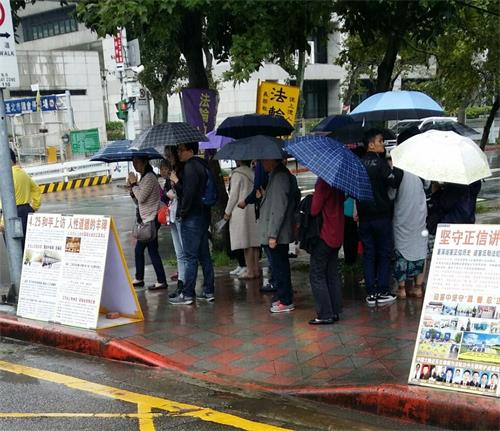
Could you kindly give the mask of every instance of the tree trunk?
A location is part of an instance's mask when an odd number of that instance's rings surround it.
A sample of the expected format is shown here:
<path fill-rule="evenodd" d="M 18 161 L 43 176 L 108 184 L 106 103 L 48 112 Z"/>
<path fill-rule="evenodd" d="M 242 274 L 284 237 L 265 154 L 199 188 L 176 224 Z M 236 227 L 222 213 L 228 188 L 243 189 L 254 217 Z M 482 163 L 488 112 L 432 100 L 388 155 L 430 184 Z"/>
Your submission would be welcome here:
<path fill-rule="evenodd" d="M 168 99 L 167 95 L 161 94 L 157 95 L 152 95 L 154 103 L 153 125 L 161 124 L 168 121 Z"/>
<path fill-rule="evenodd" d="M 398 35 L 394 34 L 388 41 L 387 47 L 385 52 L 384 57 L 377 69 L 377 80 L 375 88 L 375 93 L 385 92 L 391 90 L 391 81 L 395 63 L 397 58 L 402 39 Z"/>
<path fill-rule="evenodd" d="M 306 50 L 300 50 L 298 56 L 298 65 L 296 71 L 296 83 L 299 88 L 299 100 L 298 104 L 296 117 L 295 122 L 295 132 L 298 132 L 301 126 L 302 122 L 305 105 L 305 100 L 303 96 L 303 89 L 306 65 L 305 58 Z"/>
<path fill-rule="evenodd" d="M 202 17 L 200 13 L 196 12 L 186 12 L 183 19 L 182 28 L 180 36 L 180 44 L 181 51 L 186 60 L 188 71 L 188 88 L 200 88 L 205 89 L 209 88 L 209 84 L 206 70 L 204 66 L 203 57 L 202 28 Z"/>
<path fill-rule="evenodd" d="M 225 251 L 229 250 L 229 232 L 227 224 L 221 232 L 217 232 L 215 228 L 216 223 L 223 218 L 228 199 L 226 188 L 219 162 L 216 160 L 209 160 L 209 166 L 211 171 L 214 176 L 217 189 L 217 197 L 218 195 L 217 203 L 212 208 L 211 228 L 213 249 L 220 251 Z"/>
<path fill-rule="evenodd" d="M 461 102 L 457 112 L 457 119 L 459 123 L 465 124 L 466 116 L 466 108 L 468 104 L 468 101 L 462 100 L 462 102 Z"/>
<path fill-rule="evenodd" d="M 488 142 L 488 139 L 491 128 L 492 125 L 497 112 L 498 112 L 499 107 L 500 103 L 499 99 L 499 95 L 498 94 L 495 98 L 493 105 L 491 109 L 483 130 L 483 133 L 480 144 L 480 148 L 484 151 L 485 148 Z"/>

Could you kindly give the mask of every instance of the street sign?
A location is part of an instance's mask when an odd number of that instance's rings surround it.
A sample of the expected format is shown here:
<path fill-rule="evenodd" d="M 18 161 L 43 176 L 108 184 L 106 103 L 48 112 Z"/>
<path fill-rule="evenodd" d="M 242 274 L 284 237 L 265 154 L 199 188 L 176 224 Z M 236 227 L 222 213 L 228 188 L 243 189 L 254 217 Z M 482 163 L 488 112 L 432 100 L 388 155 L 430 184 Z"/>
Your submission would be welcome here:
<path fill-rule="evenodd" d="M 13 88 L 19 86 L 19 75 L 15 47 L 15 41 L 10 4 L 10 0 L 0 0 L 0 88 Z"/>
<path fill-rule="evenodd" d="M 70 140 L 73 154 L 82 153 L 87 153 L 99 151 L 100 147 L 99 132 L 97 128 L 93 129 L 81 130 L 74 130 L 70 132 Z"/>
<path fill-rule="evenodd" d="M 118 70 L 123 70 L 124 68 L 124 57 L 123 53 L 122 34 L 121 30 L 119 30 L 114 36 L 113 34 L 114 48 L 114 57 L 117 71 Z"/>
<path fill-rule="evenodd" d="M 13 99 L 9 99 L 5 101 L 5 111 L 7 116 L 11 116 L 26 113 L 36 112 L 37 110 L 36 97 L 30 97 L 32 98 Z M 57 96 L 54 95 L 50 96 L 42 96 L 40 100 L 40 105 L 43 112 L 53 111 L 61 109 L 58 105 L 57 100 Z"/>

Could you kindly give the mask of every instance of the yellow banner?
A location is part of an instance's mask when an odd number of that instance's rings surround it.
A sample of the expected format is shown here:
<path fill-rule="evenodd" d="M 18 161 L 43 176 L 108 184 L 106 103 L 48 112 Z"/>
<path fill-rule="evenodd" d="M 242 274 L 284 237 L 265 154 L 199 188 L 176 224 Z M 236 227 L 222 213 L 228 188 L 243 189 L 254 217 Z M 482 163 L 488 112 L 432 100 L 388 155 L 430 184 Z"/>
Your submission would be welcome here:
<path fill-rule="evenodd" d="M 299 98 L 299 88 L 295 86 L 291 86 L 265 81 L 258 86 L 257 103 L 257 113 L 267 115 L 281 116 L 289 122 L 293 126 L 295 122 Z"/>

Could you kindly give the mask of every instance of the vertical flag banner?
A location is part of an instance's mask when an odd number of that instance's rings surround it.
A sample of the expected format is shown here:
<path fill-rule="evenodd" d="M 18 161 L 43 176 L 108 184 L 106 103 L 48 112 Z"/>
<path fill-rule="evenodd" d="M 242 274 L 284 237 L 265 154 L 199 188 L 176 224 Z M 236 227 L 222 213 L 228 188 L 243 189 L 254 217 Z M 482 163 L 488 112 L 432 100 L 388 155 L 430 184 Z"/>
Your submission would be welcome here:
<path fill-rule="evenodd" d="M 207 89 L 200 89 L 186 88 L 181 90 L 181 103 L 185 120 L 190 125 L 199 129 L 204 135 L 215 128 L 215 124 L 217 113 L 219 97 L 217 90 Z"/>

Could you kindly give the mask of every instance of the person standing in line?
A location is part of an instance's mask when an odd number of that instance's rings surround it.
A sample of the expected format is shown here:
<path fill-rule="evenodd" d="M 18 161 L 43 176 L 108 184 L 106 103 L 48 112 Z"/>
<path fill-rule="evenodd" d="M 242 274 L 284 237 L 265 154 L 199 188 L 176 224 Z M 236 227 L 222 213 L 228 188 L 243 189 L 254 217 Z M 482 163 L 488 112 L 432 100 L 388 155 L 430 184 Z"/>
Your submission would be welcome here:
<path fill-rule="evenodd" d="M 403 300 L 407 296 L 421 297 L 423 293 L 424 266 L 427 253 L 428 239 L 426 233 L 427 206 L 425 189 L 428 184 L 415 175 L 405 171 L 394 202 L 393 226 L 395 259 L 394 276 L 398 284 L 397 296 Z M 416 126 L 406 129 L 400 133 L 397 140 L 398 145 L 421 131 Z M 414 280 L 414 285 L 406 290 L 406 280 Z"/>
<path fill-rule="evenodd" d="M 339 314 L 342 308 L 342 297 L 341 282 L 338 267 L 338 254 L 344 239 L 344 194 L 338 190 L 330 186 L 322 179 L 318 178 L 312 200 L 311 209 L 311 216 L 315 217 L 321 214 L 322 220 L 320 238 L 313 247 L 310 260 L 310 283 L 314 298 L 317 317 L 308 322 L 313 325 L 332 324 L 339 319 Z"/>
<path fill-rule="evenodd" d="M 208 234 L 211 214 L 210 207 L 204 204 L 203 199 L 204 193 L 209 180 L 208 176 L 209 168 L 207 163 L 202 159 L 196 156 L 199 147 L 197 142 L 178 145 L 177 152 L 180 160 L 184 165 L 181 178 L 171 178 L 179 198 L 178 214 L 181 219 L 181 235 L 186 262 L 186 269 L 183 290 L 176 296 L 168 301 L 173 305 L 189 305 L 194 303 L 196 298 L 195 290 L 198 270 L 198 261 L 202 265 L 204 278 L 203 292 L 197 298 L 210 302 L 214 302 L 214 272 L 210 252 Z"/>
<path fill-rule="evenodd" d="M 140 181 L 135 173 L 130 172 L 128 176 L 128 186 L 130 190 L 130 194 L 137 206 L 136 211 L 137 222 L 147 223 L 154 222 L 158 231 L 160 226 L 157 217 L 160 201 L 160 186 L 157 178 L 147 158 L 133 157 L 133 163 L 134 168 L 141 176 Z M 153 266 L 157 277 L 157 282 L 153 285 L 148 287 L 149 290 L 167 289 L 167 283 L 166 276 L 159 250 L 157 233 L 152 240 L 145 242 L 137 240 L 135 248 L 135 258 L 136 272 L 133 284 L 136 287 L 144 287 L 144 278 L 145 264 L 144 253 L 147 248 Z"/>
<path fill-rule="evenodd" d="M 178 276 L 177 277 L 177 288 L 173 293 L 169 294 L 170 299 L 176 296 L 181 292 L 184 285 L 186 266 L 186 262 L 181 235 L 181 223 L 179 217 L 177 217 L 178 203 L 177 194 L 170 178 L 174 176 L 176 178 L 181 175 L 181 167 L 180 162 L 176 156 L 175 152 L 169 150 L 165 155 L 167 160 L 162 160 L 160 167 L 160 175 L 165 178 L 165 182 L 163 190 L 162 201 L 169 206 L 168 219 L 174 250 L 176 255 Z"/>
<path fill-rule="evenodd" d="M 403 176 L 403 172 L 396 168 L 392 169 L 384 157 L 385 151 L 383 132 L 377 129 L 370 129 L 365 134 L 363 142 L 367 151 L 361 160 L 366 168 L 371 184 L 374 197 L 373 201 L 358 201 L 359 233 L 363 246 L 363 266 L 365 283 L 368 295 L 366 299 L 368 306 L 380 305 L 394 302 L 397 296 L 392 293 L 390 288 L 391 268 L 391 259 L 393 251 L 392 230 L 392 216 L 393 206 L 389 194 L 389 188 L 398 188 Z"/>
<path fill-rule="evenodd" d="M 224 214 L 224 219 L 229 221 L 231 249 L 234 250 L 243 249 L 245 254 L 246 271 L 239 275 L 239 279 L 254 279 L 260 277 L 259 258 L 259 243 L 256 231 L 255 211 L 252 204 L 243 209 L 240 208 L 236 205 L 249 194 L 253 187 L 253 173 L 248 161 L 237 161 L 237 167 L 232 173 L 230 190 L 228 202 Z"/>
<path fill-rule="evenodd" d="M 14 186 L 15 198 L 17 209 L 17 214 L 21 221 L 23 232 L 23 236 L 21 242 L 23 251 L 25 246 L 25 241 L 27 226 L 28 215 L 38 210 L 41 205 L 41 192 L 39 187 L 29 174 L 26 173 L 17 163 L 17 157 L 14 151 L 10 148 L 10 154 L 12 169 L 12 173 Z"/>
<path fill-rule="evenodd" d="M 288 312 L 294 310 L 293 293 L 291 282 L 290 266 L 288 254 L 289 245 L 294 239 L 294 216 L 300 201 L 300 192 L 295 178 L 281 160 L 262 160 L 263 169 L 269 174 L 269 181 L 261 203 L 261 209 L 258 223 L 260 235 L 260 243 L 267 248 L 271 256 L 272 264 L 276 285 L 276 296 L 269 311 L 276 313 Z"/>

